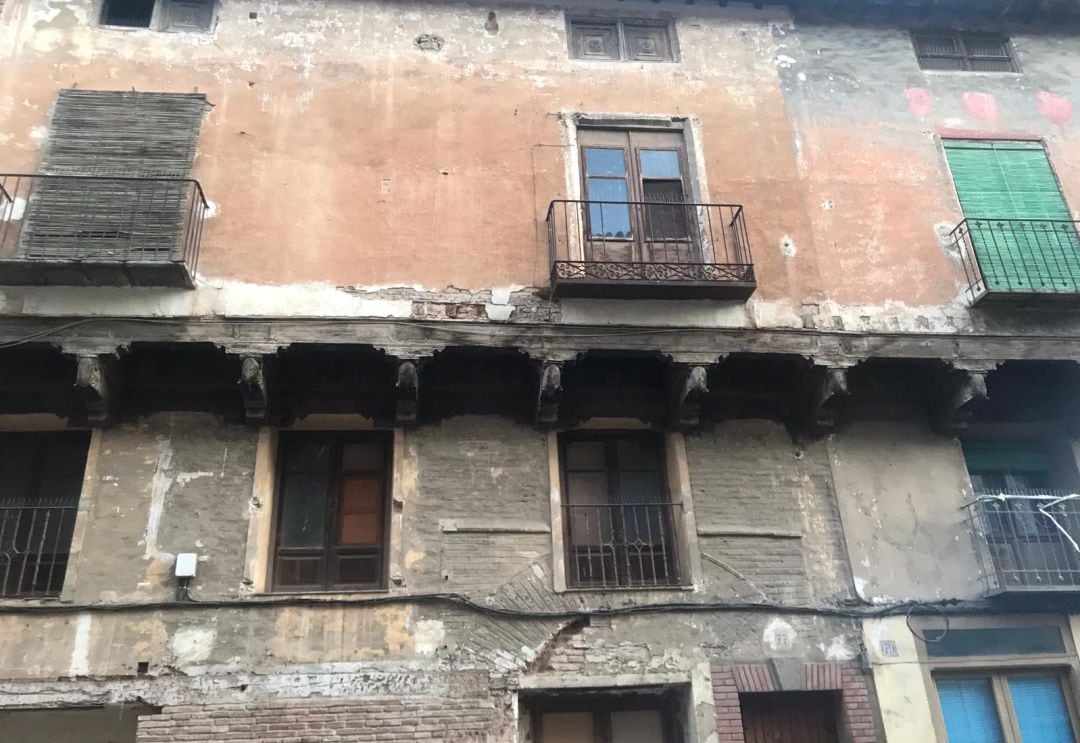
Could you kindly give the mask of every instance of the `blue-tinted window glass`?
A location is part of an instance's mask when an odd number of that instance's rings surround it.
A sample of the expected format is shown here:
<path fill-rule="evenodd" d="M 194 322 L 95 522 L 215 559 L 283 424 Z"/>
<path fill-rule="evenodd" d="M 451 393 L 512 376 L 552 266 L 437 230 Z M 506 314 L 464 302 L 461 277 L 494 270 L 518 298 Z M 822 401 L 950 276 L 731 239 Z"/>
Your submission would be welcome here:
<path fill-rule="evenodd" d="M 681 177 L 681 172 L 678 153 L 674 151 L 650 150 L 641 150 L 639 154 L 641 171 L 642 176 L 648 178 L 671 178 L 676 179 Z"/>
<path fill-rule="evenodd" d="M 955 657 L 991 655 L 1062 654 L 1066 652 L 1060 629 L 1056 627 L 1030 627 L 1020 631 L 1008 628 L 952 629 L 938 642 L 926 643 L 927 654 L 931 657 Z"/>
<path fill-rule="evenodd" d="M 626 172 L 625 152 L 621 149 L 585 148 L 586 174 L 590 176 L 625 176 Z"/>
<path fill-rule="evenodd" d="M 623 180 L 589 178 L 587 185 L 589 202 L 622 202 L 605 204 L 590 203 L 589 208 L 590 236 L 595 237 L 631 237 L 630 209 L 626 203 L 628 199 L 627 183 Z"/>
<path fill-rule="evenodd" d="M 1075 739 L 1060 681 L 1055 677 L 1009 677 L 1008 685 L 1023 743 L 1074 743 Z"/>
<path fill-rule="evenodd" d="M 942 679 L 937 681 L 937 689 L 945 725 L 948 743 L 1005 743 L 989 679 Z"/>

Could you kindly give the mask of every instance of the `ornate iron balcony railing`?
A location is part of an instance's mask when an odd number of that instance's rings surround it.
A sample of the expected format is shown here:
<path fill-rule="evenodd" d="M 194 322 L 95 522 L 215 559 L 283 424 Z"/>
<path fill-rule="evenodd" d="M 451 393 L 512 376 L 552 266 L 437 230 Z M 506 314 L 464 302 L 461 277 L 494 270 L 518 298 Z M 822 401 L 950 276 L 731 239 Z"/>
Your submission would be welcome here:
<path fill-rule="evenodd" d="M 580 588 L 635 588 L 679 585 L 682 581 L 677 544 L 678 526 L 682 511 L 681 504 L 658 502 L 654 503 L 563 504 L 566 538 L 568 584 Z"/>
<path fill-rule="evenodd" d="M 959 250 L 966 274 L 969 295 L 973 303 L 985 300 L 1031 301 L 1036 300 L 1075 300 L 1080 297 L 1080 239 L 1075 221 L 1058 220 L 983 219 L 970 218 L 962 221 L 951 233 L 951 238 Z"/>
<path fill-rule="evenodd" d="M 996 578 L 993 588 L 998 591 L 1041 591 L 1080 590 L 1080 495 L 1063 492 L 1041 491 L 1024 491 L 1007 493 L 979 494 L 969 507 L 976 531 L 983 540 L 987 574 Z"/>
<path fill-rule="evenodd" d="M 193 286 L 203 228 L 208 205 L 198 182 L 190 179 L 67 175 L 0 174 L 0 284 Z"/>
<path fill-rule="evenodd" d="M 553 295 L 567 297 L 595 297 L 712 298 L 745 299 L 755 290 L 756 282 L 742 206 L 658 201 L 636 202 L 557 200 L 550 203 L 546 219 Z"/>

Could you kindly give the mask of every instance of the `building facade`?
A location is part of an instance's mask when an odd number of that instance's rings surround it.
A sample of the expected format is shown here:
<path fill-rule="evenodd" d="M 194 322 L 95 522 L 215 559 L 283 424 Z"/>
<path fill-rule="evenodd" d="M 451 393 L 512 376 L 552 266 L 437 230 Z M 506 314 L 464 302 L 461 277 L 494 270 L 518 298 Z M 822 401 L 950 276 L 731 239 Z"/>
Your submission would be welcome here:
<path fill-rule="evenodd" d="M 1073 2 L 743 5 L 591 0 L 558 5 L 324 0 L 0 0 L 0 742 L 393 741 L 576 743 L 888 743 L 1076 741 L 1080 687 L 1080 427 L 1080 244 L 1072 208 L 1080 199 L 1078 7 Z"/>

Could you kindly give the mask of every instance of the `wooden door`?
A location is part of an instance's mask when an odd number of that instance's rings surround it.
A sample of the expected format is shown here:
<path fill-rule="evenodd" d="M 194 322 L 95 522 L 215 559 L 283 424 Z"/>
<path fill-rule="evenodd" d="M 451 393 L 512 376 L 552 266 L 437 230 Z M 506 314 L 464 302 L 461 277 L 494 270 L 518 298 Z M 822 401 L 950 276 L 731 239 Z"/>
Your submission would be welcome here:
<path fill-rule="evenodd" d="M 579 132 L 584 199 L 588 202 L 583 211 L 585 241 L 585 260 L 618 263 L 647 262 L 684 263 L 694 261 L 698 244 L 696 210 L 690 204 L 685 147 L 681 132 L 623 130 L 583 129 Z"/>
<path fill-rule="evenodd" d="M 839 743 L 836 721 L 837 698 L 830 692 L 792 692 L 788 693 L 755 693 L 740 695 L 740 704 L 743 721 L 745 743 Z"/>

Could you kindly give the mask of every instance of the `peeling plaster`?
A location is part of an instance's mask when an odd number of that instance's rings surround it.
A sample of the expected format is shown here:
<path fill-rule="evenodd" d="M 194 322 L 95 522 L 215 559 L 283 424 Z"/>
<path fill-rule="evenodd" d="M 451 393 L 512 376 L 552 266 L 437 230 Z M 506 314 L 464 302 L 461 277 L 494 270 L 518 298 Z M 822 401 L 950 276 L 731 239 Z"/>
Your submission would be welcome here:
<path fill-rule="evenodd" d="M 183 664 L 198 663 L 206 660 L 211 656 L 217 634 L 216 629 L 209 627 L 189 627 L 177 630 L 169 640 L 169 648 L 178 663 Z"/>
<path fill-rule="evenodd" d="M 773 617 L 764 628 L 762 642 L 772 652 L 787 651 L 793 649 L 797 638 L 797 633 L 791 624 L 778 617 Z"/>
<path fill-rule="evenodd" d="M 70 677 L 85 676 L 89 674 L 89 660 L 92 623 L 92 615 L 88 613 L 80 613 L 77 618 L 69 668 Z"/>

